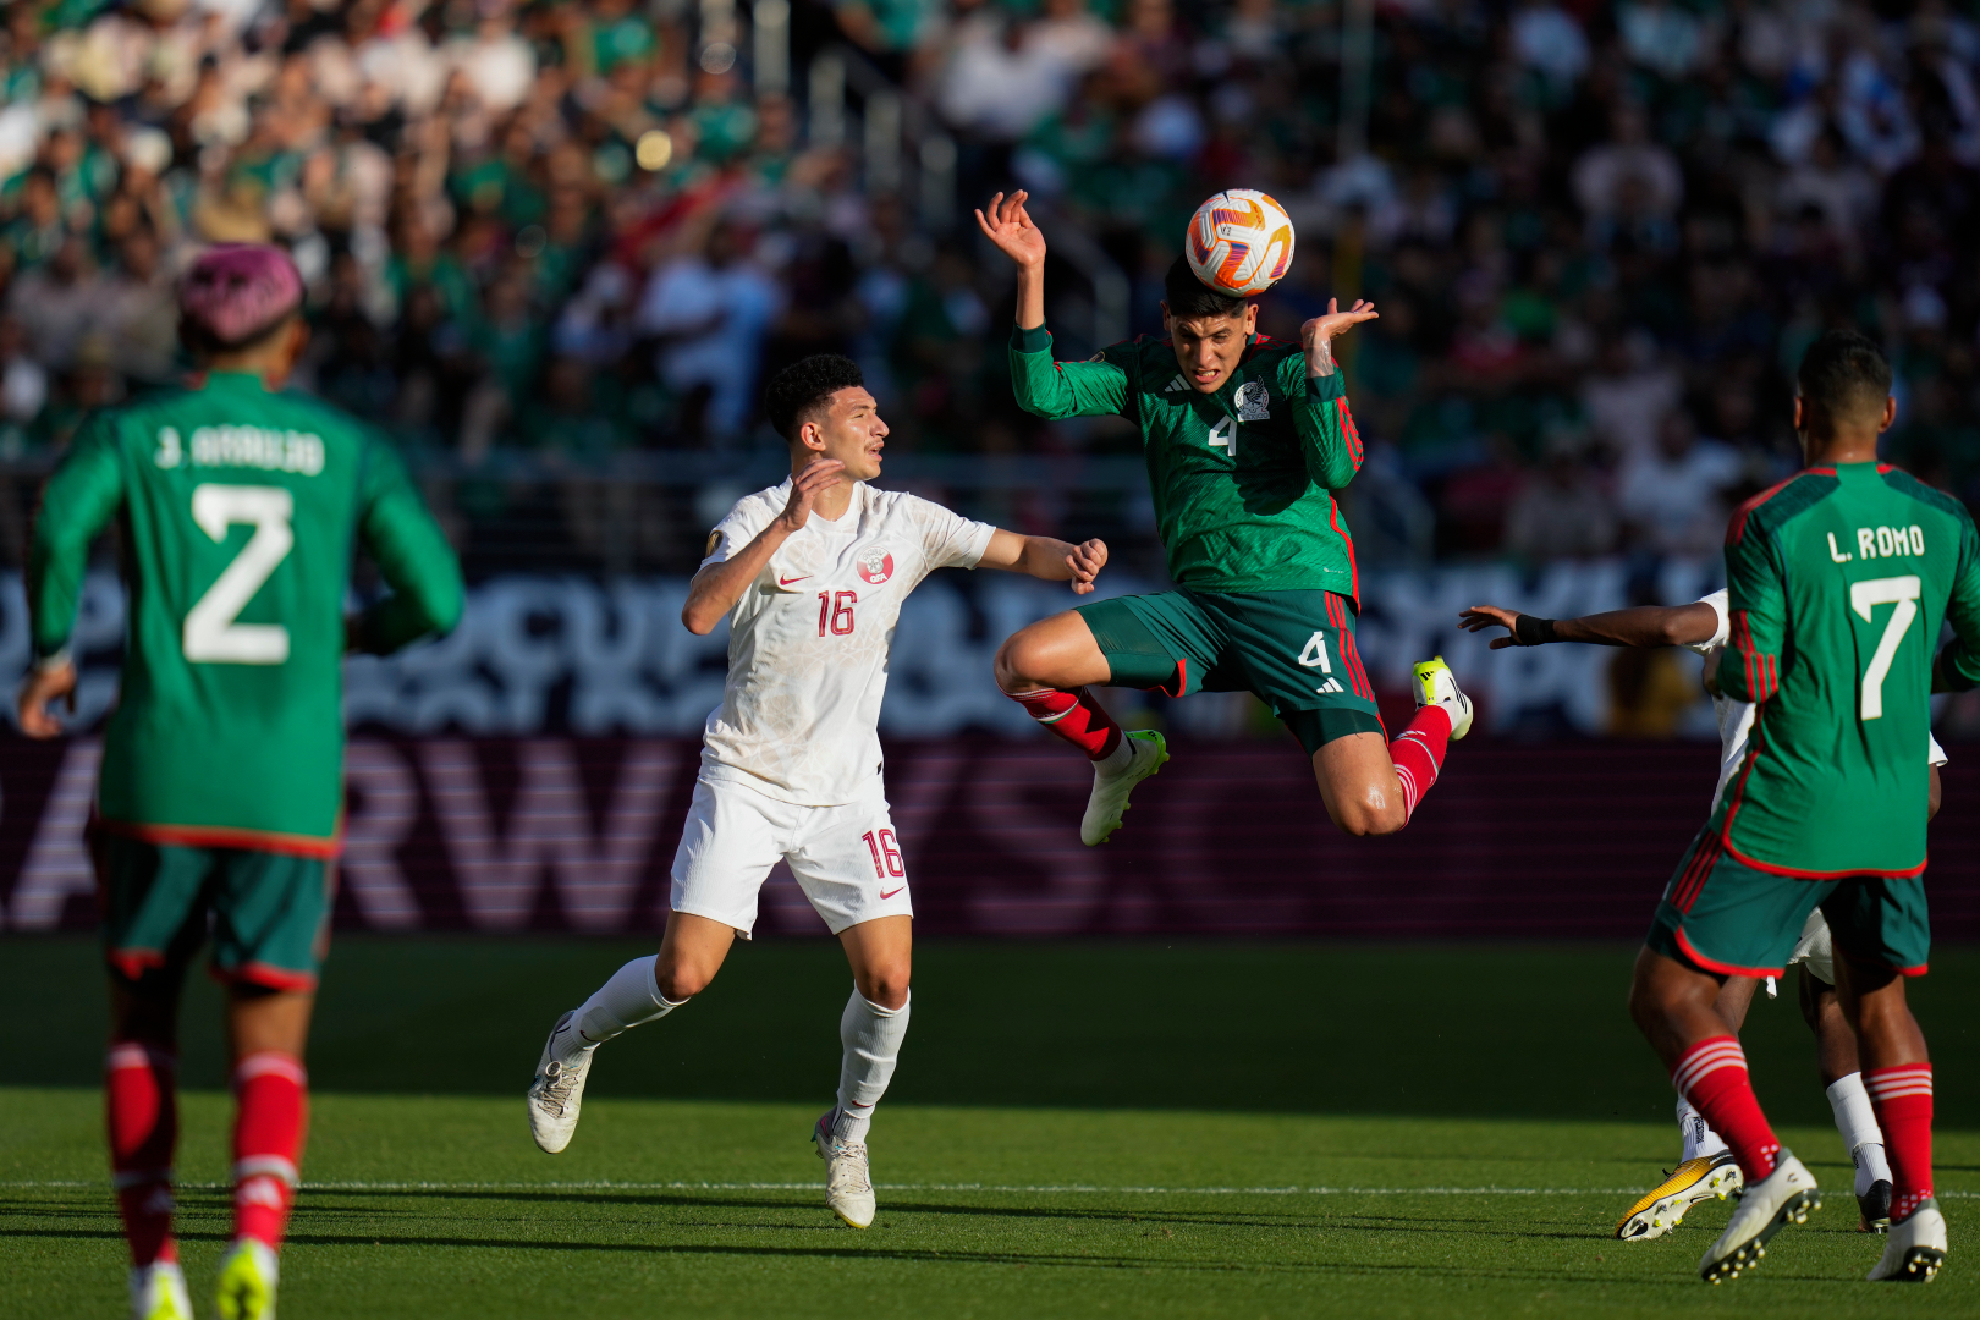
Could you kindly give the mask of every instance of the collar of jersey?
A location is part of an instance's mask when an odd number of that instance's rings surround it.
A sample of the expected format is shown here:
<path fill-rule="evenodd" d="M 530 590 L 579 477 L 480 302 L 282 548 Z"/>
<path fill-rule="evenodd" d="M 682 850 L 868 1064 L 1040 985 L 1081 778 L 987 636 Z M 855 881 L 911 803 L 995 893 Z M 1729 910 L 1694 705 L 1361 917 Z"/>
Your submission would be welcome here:
<path fill-rule="evenodd" d="M 207 372 L 204 381 L 206 388 L 221 388 L 243 390 L 265 393 L 267 389 L 265 381 L 259 373 L 244 371 L 216 371 Z"/>

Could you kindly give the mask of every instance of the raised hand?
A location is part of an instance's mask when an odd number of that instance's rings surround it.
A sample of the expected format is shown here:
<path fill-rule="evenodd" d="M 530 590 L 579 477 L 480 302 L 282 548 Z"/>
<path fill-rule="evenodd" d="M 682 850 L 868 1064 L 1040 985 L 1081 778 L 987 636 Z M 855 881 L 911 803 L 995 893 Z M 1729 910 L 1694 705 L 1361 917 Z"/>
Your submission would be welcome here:
<path fill-rule="evenodd" d="M 994 244 L 1020 267 L 1042 267 L 1046 254 L 1046 244 L 1042 234 L 1026 211 L 1027 191 L 1019 190 L 1007 196 L 1000 192 L 993 196 L 986 210 L 981 208 L 974 212 L 979 228 Z"/>
<path fill-rule="evenodd" d="M 1327 314 L 1305 321 L 1301 328 L 1302 348 L 1307 360 L 1309 373 L 1315 376 L 1330 376 L 1336 367 L 1331 348 L 1331 339 L 1359 324 L 1380 317 L 1372 302 L 1358 298 L 1346 313 L 1338 310 L 1338 299 L 1330 299 Z"/>
<path fill-rule="evenodd" d="M 805 527 L 821 493 L 836 483 L 844 473 L 845 464 L 840 460 L 819 459 L 806 466 L 792 481 L 792 490 L 781 518 L 791 532 L 795 532 Z"/>
<path fill-rule="evenodd" d="M 1091 539 L 1074 547 L 1065 560 L 1072 573 L 1071 584 L 1074 594 L 1087 594 L 1093 592 L 1095 580 L 1107 561 L 1109 553 L 1104 542 L 1098 539 Z"/>
<path fill-rule="evenodd" d="M 1521 645 L 1516 637 L 1516 622 L 1519 612 L 1486 605 L 1476 605 L 1460 612 L 1460 624 L 1469 632 L 1476 633 L 1495 626 L 1507 629 L 1507 636 L 1491 639 L 1490 649 L 1502 649 Z"/>

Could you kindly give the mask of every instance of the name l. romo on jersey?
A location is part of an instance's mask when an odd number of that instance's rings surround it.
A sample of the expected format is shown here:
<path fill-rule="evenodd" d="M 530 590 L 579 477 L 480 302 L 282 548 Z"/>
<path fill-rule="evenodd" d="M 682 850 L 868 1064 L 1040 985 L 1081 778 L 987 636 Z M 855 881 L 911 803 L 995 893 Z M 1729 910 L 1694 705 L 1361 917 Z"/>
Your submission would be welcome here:
<path fill-rule="evenodd" d="M 1925 554 L 1924 533 L 1919 525 L 1903 527 L 1856 528 L 1856 553 L 1844 553 L 1838 545 L 1835 532 L 1826 533 L 1832 561 L 1844 564 L 1857 558 L 1868 559 L 1901 556 L 1916 556 Z"/>

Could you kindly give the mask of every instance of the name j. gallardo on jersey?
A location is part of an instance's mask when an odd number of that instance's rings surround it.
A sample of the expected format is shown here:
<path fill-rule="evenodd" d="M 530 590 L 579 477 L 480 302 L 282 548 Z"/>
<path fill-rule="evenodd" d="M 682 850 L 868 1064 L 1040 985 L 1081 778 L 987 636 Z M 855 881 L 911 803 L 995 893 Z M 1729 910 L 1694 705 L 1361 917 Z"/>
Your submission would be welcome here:
<path fill-rule="evenodd" d="M 882 491 L 860 482 L 845 514 L 833 521 L 814 514 L 806 527 L 786 540 L 730 613 L 729 669 L 723 703 L 707 720 L 702 772 L 706 778 L 737 780 L 771 796 L 806 805 L 832 805 L 853 800 L 880 770 L 877 723 L 886 684 L 889 655 L 902 601 L 932 570 L 976 566 L 995 529 L 910 494 Z M 742 499 L 714 531 L 707 566 L 737 554 L 782 513 L 791 495 L 788 481 Z"/>

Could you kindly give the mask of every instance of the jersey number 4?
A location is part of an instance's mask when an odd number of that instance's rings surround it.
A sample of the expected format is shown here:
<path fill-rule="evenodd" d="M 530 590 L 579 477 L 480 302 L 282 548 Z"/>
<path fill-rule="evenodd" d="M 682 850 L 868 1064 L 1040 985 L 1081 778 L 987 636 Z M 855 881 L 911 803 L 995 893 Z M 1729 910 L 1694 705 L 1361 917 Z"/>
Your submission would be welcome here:
<path fill-rule="evenodd" d="M 273 665 L 286 662 L 291 644 L 287 628 L 277 624 L 239 624 L 238 616 L 294 546 L 292 493 L 279 487 L 208 485 L 197 486 L 192 493 L 192 515 L 196 524 L 215 542 L 225 541 L 230 527 L 242 523 L 254 528 L 249 540 L 185 616 L 182 644 L 185 658 L 193 662 Z"/>
<path fill-rule="evenodd" d="M 1862 581 L 1850 585 L 1851 608 L 1866 622 L 1873 622 L 1873 607 L 1887 604 L 1895 606 L 1863 676 L 1860 696 L 1859 717 L 1864 721 L 1879 719 L 1883 714 L 1883 687 L 1899 647 L 1917 616 L 1921 582 L 1917 575 Z"/>

